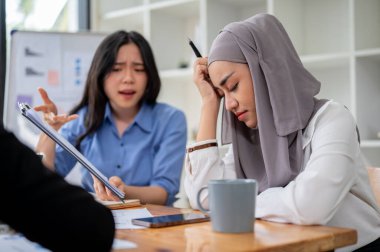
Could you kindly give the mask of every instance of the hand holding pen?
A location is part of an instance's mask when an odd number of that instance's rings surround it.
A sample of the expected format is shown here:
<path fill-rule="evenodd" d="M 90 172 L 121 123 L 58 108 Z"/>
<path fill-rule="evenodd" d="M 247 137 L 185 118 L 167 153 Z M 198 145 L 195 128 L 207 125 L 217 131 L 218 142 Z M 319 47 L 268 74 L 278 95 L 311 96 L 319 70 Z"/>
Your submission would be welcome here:
<path fill-rule="evenodd" d="M 221 96 L 219 92 L 215 88 L 210 79 L 208 71 L 208 57 L 202 57 L 200 53 L 195 46 L 193 42 L 189 38 L 189 44 L 197 57 L 194 63 L 193 81 L 194 81 L 201 96 L 202 102 L 201 111 L 201 115 L 197 134 L 196 139 L 197 142 L 209 139 L 216 139 L 216 129 L 218 114 L 220 106 L 221 100 Z"/>
<path fill-rule="evenodd" d="M 191 40 L 189 38 L 189 44 L 197 57 L 198 57 L 194 64 L 194 70 L 193 79 L 194 81 L 197 85 L 199 91 L 203 99 L 211 97 L 213 100 L 215 97 L 215 93 L 218 101 L 219 101 L 221 96 L 220 94 L 215 88 L 212 83 L 208 73 L 208 60 L 206 57 L 202 57 L 202 56 L 199 51 Z"/>

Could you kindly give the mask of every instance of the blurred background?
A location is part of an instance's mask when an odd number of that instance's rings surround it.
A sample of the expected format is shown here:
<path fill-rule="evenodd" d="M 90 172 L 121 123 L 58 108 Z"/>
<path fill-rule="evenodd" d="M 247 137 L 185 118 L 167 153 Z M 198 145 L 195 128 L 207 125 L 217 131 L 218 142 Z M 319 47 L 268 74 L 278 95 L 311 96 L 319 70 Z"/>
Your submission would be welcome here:
<path fill-rule="evenodd" d="M 67 79 L 57 77 L 54 86 L 48 84 L 49 80 L 39 79 L 39 83 L 17 79 L 18 71 L 23 60 L 18 59 L 12 51 L 12 41 L 15 34 L 12 30 L 54 34 L 66 33 L 75 34 L 93 34 L 93 39 L 82 56 L 81 66 L 82 76 L 85 76 L 91 57 L 91 51 L 105 35 L 119 29 L 139 31 L 151 42 L 163 83 L 159 100 L 175 106 L 184 111 L 187 117 L 189 142 L 193 141 L 196 134 L 200 108 L 200 101 L 192 79 L 192 65 L 195 58 L 187 42 L 190 37 L 203 55 L 207 55 L 208 49 L 213 39 L 224 25 L 230 22 L 244 19 L 258 13 L 265 12 L 275 15 L 285 26 L 306 68 L 322 82 L 322 88 L 319 97 L 333 99 L 346 105 L 357 121 L 361 136 L 361 147 L 369 165 L 380 166 L 380 15 L 380 0 L 189 0 L 28 0 L 3 0 L 0 4 L 1 23 L 0 34 L 1 55 L 0 84 L 0 113 L 6 126 L 15 131 L 20 139 L 30 146 L 34 146 L 38 133 L 11 117 L 15 112 L 15 102 L 22 100 L 38 103 L 36 86 L 47 85 L 52 91 L 53 95 L 61 99 L 59 104 L 62 111 L 68 110 L 79 98 L 83 82 L 78 82 L 74 93 L 68 91 L 64 96 L 59 88 L 67 85 Z M 66 47 L 57 47 L 63 57 L 54 56 L 54 50 L 49 48 L 48 59 L 61 63 L 58 74 L 68 77 L 65 68 L 70 59 L 74 60 L 74 55 L 70 58 Z M 33 36 L 40 36 L 29 32 L 25 39 L 33 45 Z M 52 40 L 40 50 L 46 50 L 59 39 Z M 29 94 L 20 94 L 18 90 L 26 90 L 24 85 L 28 85 Z M 43 47 L 36 42 L 35 48 Z"/>

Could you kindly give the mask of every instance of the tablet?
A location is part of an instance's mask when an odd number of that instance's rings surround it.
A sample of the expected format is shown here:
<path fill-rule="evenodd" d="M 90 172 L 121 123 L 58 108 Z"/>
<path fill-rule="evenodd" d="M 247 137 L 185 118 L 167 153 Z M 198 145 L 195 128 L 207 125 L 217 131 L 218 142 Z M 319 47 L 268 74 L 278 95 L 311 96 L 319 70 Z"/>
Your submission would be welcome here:
<path fill-rule="evenodd" d="M 168 215 L 152 217 L 142 218 L 132 219 L 132 223 L 136 225 L 154 228 L 172 226 L 185 224 L 203 222 L 208 221 L 210 220 L 209 216 L 199 213 L 185 213 L 187 214 L 182 214 Z"/>
<path fill-rule="evenodd" d="M 48 124 L 43 121 L 35 110 L 30 107 L 27 103 L 18 103 L 19 109 L 23 116 L 31 122 L 47 135 L 69 153 L 85 168 L 93 175 L 98 179 L 121 200 L 122 203 L 124 203 L 125 193 L 120 190 L 120 189 L 109 183 L 108 178 L 103 175 L 93 164 L 66 139 L 62 136 Z"/>

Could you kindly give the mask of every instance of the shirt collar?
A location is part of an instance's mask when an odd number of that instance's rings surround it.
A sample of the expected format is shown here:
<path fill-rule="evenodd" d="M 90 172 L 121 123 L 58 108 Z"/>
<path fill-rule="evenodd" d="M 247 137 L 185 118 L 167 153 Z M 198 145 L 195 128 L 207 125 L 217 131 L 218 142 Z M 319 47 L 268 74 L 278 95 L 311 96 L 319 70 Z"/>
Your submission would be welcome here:
<path fill-rule="evenodd" d="M 106 103 L 104 118 L 104 120 L 111 120 L 109 121 L 113 122 L 113 119 L 109 103 Z"/>
<path fill-rule="evenodd" d="M 132 124 L 132 125 L 136 124 L 144 130 L 148 132 L 150 132 L 151 131 L 153 126 L 152 127 L 153 108 L 152 106 L 145 103 L 143 103 Z M 111 110 L 110 104 L 108 103 L 107 102 L 105 111 L 104 120 L 108 120 L 112 123 L 114 123 L 114 119 Z"/>
<path fill-rule="evenodd" d="M 140 126 L 143 130 L 150 132 L 151 131 L 153 126 L 152 127 L 153 110 L 153 106 L 143 103 L 138 113 L 135 118 L 135 123 Z"/>

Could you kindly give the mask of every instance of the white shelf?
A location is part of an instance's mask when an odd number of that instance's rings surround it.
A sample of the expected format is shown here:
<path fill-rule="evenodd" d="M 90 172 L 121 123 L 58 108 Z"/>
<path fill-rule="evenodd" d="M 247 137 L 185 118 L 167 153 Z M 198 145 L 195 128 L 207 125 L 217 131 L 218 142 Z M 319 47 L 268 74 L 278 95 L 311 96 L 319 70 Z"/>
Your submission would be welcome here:
<path fill-rule="evenodd" d="M 107 1 L 101 0 L 93 0 L 91 1 L 92 7 L 91 5 L 92 9 L 95 9 L 96 13 L 92 13 L 96 15 L 91 15 L 96 18 L 97 17 L 103 18 L 105 16 L 109 13 L 117 12 L 119 10 L 125 10 L 134 9 L 143 6 L 145 0 L 127 0 L 129 1 L 121 0 L 105 0 Z"/>
<path fill-rule="evenodd" d="M 179 7 L 177 10 L 181 11 L 179 12 L 187 13 L 187 12 L 186 8 L 182 8 L 181 5 L 186 4 L 192 4 L 195 2 L 199 2 L 199 0 L 178 0 L 174 1 L 170 0 L 165 0 L 167 1 L 159 1 L 149 4 L 144 4 L 133 6 L 132 7 L 119 9 L 107 12 L 103 14 L 102 19 L 105 20 L 120 18 L 123 18 L 130 15 L 137 14 L 142 14 L 144 11 L 149 10 L 153 11 L 154 10 L 161 10 L 164 12 L 168 11 L 169 8 L 175 7 Z M 195 5 L 188 5 L 192 7 Z"/>
<path fill-rule="evenodd" d="M 362 140 L 360 145 L 361 145 L 362 148 L 380 148 L 380 140 Z"/>
<path fill-rule="evenodd" d="M 376 48 L 372 49 L 367 49 L 356 51 L 355 54 L 356 57 L 361 57 L 374 56 L 379 55 L 380 57 L 380 48 Z"/>
<path fill-rule="evenodd" d="M 321 83 L 321 91 L 318 97 L 332 99 L 342 103 L 350 109 L 357 121 L 361 135 L 363 152 L 372 163 L 380 166 L 380 140 L 376 140 L 380 127 L 380 0 L 214 0 L 96 0 L 92 7 L 94 31 L 102 31 L 111 32 L 117 29 L 136 30 L 143 34 L 150 42 L 153 49 L 163 85 L 159 100 L 167 102 L 182 109 L 186 114 L 189 132 L 195 131 L 198 123 L 200 107 L 199 95 L 192 81 L 192 66 L 195 58 L 186 38 L 191 38 L 200 50 L 203 55 L 207 55 L 208 49 L 217 34 L 228 23 L 245 19 L 257 13 L 267 12 L 275 15 L 284 25 L 304 65 Z M 179 67 L 183 62 L 189 66 L 183 69 Z"/>
<path fill-rule="evenodd" d="M 380 0 L 354 0 L 355 26 L 355 39 L 356 49 L 359 50 L 371 48 L 380 48 L 380 12 Z"/>
<path fill-rule="evenodd" d="M 334 53 L 339 52 L 348 52 L 350 48 L 350 43 L 349 11 L 350 1 L 346 0 L 327 0 L 322 1 L 308 0 L 274 0 L 274 13 L 283 24 L 292 39 L 297 51 L 302 55 Z"/>
<path fill-rule="evenodd" d="M 142 5 L 143 6 L 138 6 L 125 9 L 118 10 L 105 13 L 103 16 L 103 19 L 106 20 L 126 17 L 130 15 L 137 14 L 142 15 L 142 14 L 146 8 L 146 7 Z"/>
<path fill-rule="evenodd" d="M 349 60 L 350 55 L 347 51 L 347 53 L 334 53 L 324 54 L 310 55 L 306 55 L 300 56 L 301 60 L 305 66 L 315 68 L 326 68 L 330 67 L 346 65 L 348 60 Z"/>
<path fill-rule="evenodd" d="M 149 7 L 150 10 L 160 10 L 166 11 L 166 8 L 177 6 L 181 6 L 181 5 L 189 3 L 192 4 L 197 3 L 200 1 L 198 0 L 174 0 L 176 1 L 170 0 L 166 0 L 164 1 L 157 1 L 150 4 Z M 180 11 L 182 11 L 186 12 L 186 9 L 182 8 L 181 9 Z"/>
<path fill-rule="evenodd" d="M 376 139 L 380 130 L 380 60 L 380 56 L 378 53 L 377 55 L 363 56 L 356 58 L 356 83 L 357 83 L 355 92 L 357 100 L 357 116 L 358 126 L 363 139 Z"/>
<path fill-rule="evenodd" d="M 206 0 L 206 8 L 205 12 L 206 26 L 204 37 L 205 36 L 207 40 L 207 51 L 215 37 L 224 26 L 229 23 L 235 21 L 243 20 L 252 16 L 252 15 L 264 12 L 267 12 L 267 6 L 268 4 L 266 0 L 242 0 L 238 1 L 234 0 Z"/>
<path fill-rule="evenodd" d="M 150 39 L 152 47 L 156 57 L 157 64 L 160 70 L 169 70 L 179 68 L 184 61 L 188 65 L 192 65 L 191 57 L 192 53 L 191 49 L 187 43 L 188 37 L 193 38 L 197 37 L 199 22 L 199 1 L 176 1 L 177 4 L 173 4 L 163 9 L 163 8 L 151 10 L 150 15 Z"/>
<path fill-rule="evenodd" d="M 191 78 L 192 74 L 193 74 L 193 70 L 190 68 L 184 68 L 182 69 L 177 69 L 160 71 L 160 77 L 164 79 L 179 78 Z"/>

